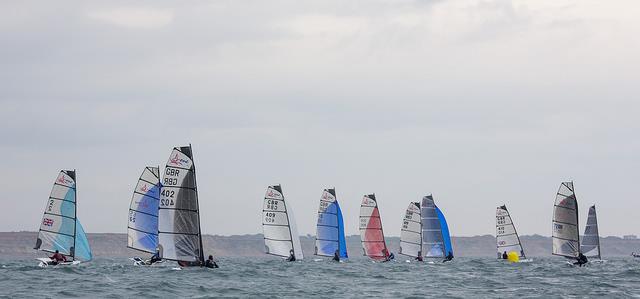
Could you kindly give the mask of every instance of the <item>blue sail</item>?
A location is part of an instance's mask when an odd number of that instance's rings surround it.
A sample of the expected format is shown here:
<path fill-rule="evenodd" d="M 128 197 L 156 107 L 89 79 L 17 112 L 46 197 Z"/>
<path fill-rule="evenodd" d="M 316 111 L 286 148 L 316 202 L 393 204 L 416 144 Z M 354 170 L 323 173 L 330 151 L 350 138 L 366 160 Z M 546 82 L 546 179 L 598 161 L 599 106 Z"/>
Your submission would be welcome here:
<path fill-rule="evenodd" d="M 335 202 L 337 209 L 338 218 L 339 242 L 339 249 L 340 253 L 339 253 L 341 258 L 348 258 L 347 250 L 346 245 L 346 241 L 344 229 L 344 224 L 341 209 L 337 201 Z"/>
<path fill-rule="evenodd" d="M 85 232 L 80 222 L 76 219 L 75 251 L 74 258 L 78 260 L 85 261 L 90 261 L 92 258 L 92 254 L 90 246 Z"/>
<path fill-rule="evenodd" d="M 453 256 L 453 249 L 451 243 L 450 235 L 448 226 L 445 217 L 439 208 L 436 205 L 436 210 L 438 218 L 439 219 L 442 233 L 442 237 L 444 242 L 445 251 L 445 255 L 446 255 L 450 252 Z"/>
<path fill-rule="evenodd" d="M 344 232 L 344 226 L 342 213 L 338 202 L 335 197 L 335 189 L 325 189 L 321 198 L 318 214 L 316 241 L 316 255 L 327 256 L 334 256 L 337 249 L 341 258 L 347 258 L 346 242 Z"/>
<path fill-rule="evenodd" d="M 128 240 L 127 247 L 151 253 L 155 253 L 158 246 L 158 215 L 159 201 L 161 190 L 161 185 L 159 179 L 159 167 L 146 167 L 139 179 L 133 194 L 129 211 L 128 232 Z"/>

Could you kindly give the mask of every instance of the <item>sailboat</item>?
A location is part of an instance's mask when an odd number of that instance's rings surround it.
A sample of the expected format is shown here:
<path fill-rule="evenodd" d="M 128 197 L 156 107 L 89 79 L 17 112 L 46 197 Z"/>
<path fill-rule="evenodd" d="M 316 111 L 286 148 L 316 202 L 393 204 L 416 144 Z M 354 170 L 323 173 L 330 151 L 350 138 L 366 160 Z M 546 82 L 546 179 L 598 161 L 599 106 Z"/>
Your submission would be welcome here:
<path fill-rule="evenodd" d="M 582 240 L 581 247 L 581 251 L 586 257 L 591 258 L 596 258 L 601 261 L 600 241 L 599 238 L 597 219 L 596 214 L 596 209 L 595 205 L 590 207 L 584 233 Z"/>
<path fill-rule="evenodd" d="M 360 210 L 360 222 L 359 227 L 364 256 L 367 256 L 375 261 L 386 261 L 391 258 L 391 254 L 388 249 L 384 237 L 381 219 L 376 199 L 374 193 L 363 197 Z"/>
<path fill-rule="evenodd" d="M 525 260 L 526 258 L 523 248 L 515 227 L 505 204 L 496 208 L 496 230 L 497 252 L 498 259 L 502 259 L 504 253 L 510 254 L 513 252 L 518 255 L 518 260 Z"/>
<path fill-rule="evenodd" d="M 165 168 L 159 200 L 158 217 L 158 246 L 162 259 L 175 261 L 181 266 L 199 266 L 204 264 L 204 256 L 200 220 L 198 196 L 196 178 L 196 174 L 191 145 L 187 146 L 175 147 L 172 151 Z"/>
<path fill-rule="evenodd" d="M 411 202 L 408 207 L 405 214 L 402 227 L 401 229 L 399 254 L 401 254 L 415 258 L 422 257 L 422 224 L 420 204 L 419 202 Z"/>
<path fill-rule="evenodd" d="M 71 258 L 70 261 L 58 263 L 58 265 L 73 265 L 92 260 L 92 254 L 87 237 L 80 222 L 77 217 L 77 205 L 76 170 L 62 170 L 56 179 L 47 202 L 34 249 L 52 253 L 56 251 L 65 256 Z M 38 258 L 39 262 L 39 266 L 44 267 L 53 264 L 53 260 L 49 258 Z"/>
<path fill-rule="evenodd" d="M 448 256 L 452 258 L 453 256 L 453 250 L 450 237 L 448 225 L 444 216 L 444 215 L 435 203 L 432 195 L 423 197 L 421 205 L 422 237 L 422 252 L 424 257 L 429 258 L 441 258 L 447 260 L 449 260 Z"/>
<path fill-rule="evenodd" d="M 265 248 L 266 253 L 269 254 L 284 257 L 289 257 L 292 250 L 296 260 L 303 260 L 303 253 L 300 240 L 298 233 L 295 219 L 291 208 L 286 202 L 280 185 L 268 186 L 264 199 L 263 206 L 263 232 Z"/>
<path fill-rule="evenodd" d="M 336 197 L 335 187 L 334 189 L 324 189 L 320 201 L 317 224 L 315 247 L 315 255 L 322 256 L 329 256 L 333 257 L 337 251 L 340 260 L 348 258 L 347 252 L 343 218 L 341 209 Z"/>
<path fill-rule="evenodd" d="M 161 188 L 159 172 L 159 167 L 145 167 L 137 183 L 132 197 L 129 211 L 127 232 L 128 236 L 127 241 L 127 247 L 144 252 L 155 254 L 158 247 L 158 212 Z M 147 265 L 151 263 L 138 257 L 133 258 L 136 265 Z"/>
<path fill-rule="evenodd" d="M 560 186 L 555 199 L 554 210 L 552 222 L 552 254 L 573 259 L 577 259 L 581 252 L 580 246 L 578 226 L 578 206 L 574 190 L 573 182 L 563 182 Z"/>

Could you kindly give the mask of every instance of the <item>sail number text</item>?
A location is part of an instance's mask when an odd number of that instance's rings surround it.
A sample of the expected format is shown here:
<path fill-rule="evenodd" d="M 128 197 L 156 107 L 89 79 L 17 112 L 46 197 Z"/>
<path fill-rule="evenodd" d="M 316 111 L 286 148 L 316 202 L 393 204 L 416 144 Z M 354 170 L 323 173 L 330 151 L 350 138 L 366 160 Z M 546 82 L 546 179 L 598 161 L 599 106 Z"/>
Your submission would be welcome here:
<path fill-rule="evenodd" d="M 273 210 L 278 210 L 278 200 L 273 200 L 269 199 L 268 201 L 267 199 L 266 209 Z"/>
<path fill-rule="evenodd" d="M 267 212 L 269 213 L 265 213 L 265 223 L 273 223 L 275 222 L 275 218 L 276 214 L 271 212 Z"/>

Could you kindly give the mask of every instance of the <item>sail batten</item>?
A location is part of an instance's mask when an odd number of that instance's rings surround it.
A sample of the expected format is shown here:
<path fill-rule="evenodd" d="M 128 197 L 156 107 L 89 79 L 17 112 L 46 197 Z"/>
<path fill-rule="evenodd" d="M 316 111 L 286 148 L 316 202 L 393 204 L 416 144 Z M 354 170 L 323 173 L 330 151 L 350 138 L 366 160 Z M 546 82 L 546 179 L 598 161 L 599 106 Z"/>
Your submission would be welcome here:
<path fill-rule="evenodd" d="M 333 256 L 337 251 L 340 258 L 348 258 L 346 244 L 346 240 L 344 232 L 344 226 L 342 214 L 338 201 L 336 197 L 335 189 L 325 189 L 322 194 L 318 211 L 318 215 L 316 231 L 315 254 L 321 256 Z"/>
<path fill-rule="evenodd" d="M 448 226 L 444 215 L 435 203 L 432 195 L 428 195 L 423 197 L 421 204 L 422 237 L 422 256 L 428 258 L 445 258 L 450 252 L 453 256 L 453 249 L 451 243 Z"/>
<path fill-rule="evenodd" d="M 133 194 L 129 210 L 128 229 L 128 240 L 127 247 L 149 253 L 155 253 L 158 243 L 158 214 L 161 188 L 159 171 L 159 167 L 146 167 L 141 174 Z"/>
<path fill-rule="evenodd" d="M 192 263 L 204 263 L 204 255 L 201 236 L 198 198 L 195 167 L 191 146 L 174 147 L 166 164 L 160 190 L 158 212 L 158 246 L 163 259 Z"/>
<path fill-rule="evenodd" d="M 378 207 L 376 199 L 374 194 L 364 196 L 361 204 L 359 228 L 363 250 L 363 255 L 367 256 L 375 260 L 385 260 L 389 258 L 390 254 L 387 248 Z"/>
<path fill-rule="evenodd" d="M 297 260 L 302 260 L 304 257 L 292 209 L 286 202 L 280 185 L 268 186 L 264 199 L 263 206 L 263 234 L 265 246 L 265 253 L 283 257 L 289 257 L 291 249 Z"/>
<path fill-rule="evenodd" d="M 594 258 L 601 259 L 600 244 L 597 219 L 596 213 L 596 209 L 595 205 L 590 207 L 584 233 L 582 240 L 581 247 L 581 252 L 586 256 L 590 258 Z"/>
<path fill-rule="evenodd" d="M 520 258 L 526 258 L 522 245 L 511 217 L 505 205 L 496 208 L 496 231 L 497 253 L 497 258 L 502 258 L 503 252 L 516 252 Z"/>
<path fill-rule="evenodd" d="M 420 203 L 416 202 L 411 202 L 406 211 L 401 230 L 399 253 L 405 255 L 413 257 L 417 257 L 422 255 L 422 223 Z"/>
<path fill-rule="evenodd" d="M 563 182 L 560 186 L 555 199 L 552 223 L 552 254 L 567 257 L 576 258 L 580 252 L 580 245 L 578 227 L 578 205 L 574 190 L 573 182 Z"/>
<path fill-rule="evenodd" d="M 62 254 L 72 257 L 75 260 L 88 261 L 92 259 L 91 251 L 83 229 L 77 217 L 77 203 L 76 174 L 75 170 L 61 170 L 55 181 L 44 211 L 36 243 L 35 249 L 47 252 L 54 252 L 57 250 Z"/>

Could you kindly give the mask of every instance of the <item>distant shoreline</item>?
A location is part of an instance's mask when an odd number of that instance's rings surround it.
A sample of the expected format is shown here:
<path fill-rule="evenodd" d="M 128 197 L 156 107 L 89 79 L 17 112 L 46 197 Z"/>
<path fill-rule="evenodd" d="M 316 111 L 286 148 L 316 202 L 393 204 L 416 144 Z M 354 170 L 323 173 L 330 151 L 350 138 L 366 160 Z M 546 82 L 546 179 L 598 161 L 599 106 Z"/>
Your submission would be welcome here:
<path fill-rule="evenodd" d="M 252 257 L 265 256 L 263 239 L 262 234 L 228 235 L 203 235 L 204 254 L 213 254 L 220 257 Z M 144 256 L 148 254 L 127 248 L 127 236 L 123 233 L 87 233 L 95 257 L 121 257 Z M 33 257 L 38 254 L 33 248 L 38 232 L 20 231 L 22 232 L 0 232 L 0 256 L 5 258 Z M 452 237 L 455 257 L 496 257 L 495 236 L 489 235 L 467 237 Z M 617 257 L 628 256 L 633 252 L 640 252 L 640 239 L 625 239 L 615 236 L 601 237 L 601 244 L 603 257 Z M 524 235 L 520 237 L 527 255 L 531 257 L 540 257 L 551 256 L 551 238 L 539 235 Z M 347 239 L 347 247 L 350 256 L 361 256 L 362 252 L 359 235 L 349 235 Z M 304 253 L 311 256 L 314 251 L 314 236 L 305 235 L 300 237 Z M 391 252 L 398 252 L 399 237 L 385 237 Z"/>

